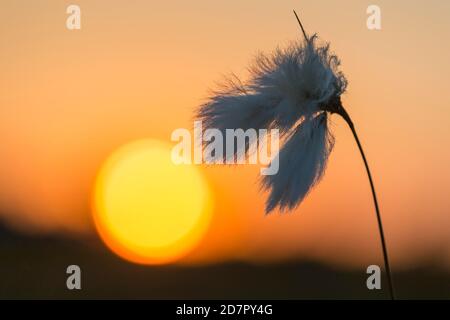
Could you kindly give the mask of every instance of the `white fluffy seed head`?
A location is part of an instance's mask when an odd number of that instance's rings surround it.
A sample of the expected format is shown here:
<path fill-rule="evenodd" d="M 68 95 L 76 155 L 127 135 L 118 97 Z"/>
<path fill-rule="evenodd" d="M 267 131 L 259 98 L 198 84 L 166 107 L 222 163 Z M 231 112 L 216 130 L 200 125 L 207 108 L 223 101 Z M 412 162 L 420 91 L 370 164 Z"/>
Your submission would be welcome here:
<path fill-rule="evenodd" d="M 278 206 L 282 209 L 292 209 L 297 206 L 311 189 L 322 177 L 331 148 L 333 139 L 328 129 L 328 118 L 325 106 L 334 98 L 338 97 L 346 90 L 347 82 L 344 76 L 338 69 L 340 63 L 338 58 L 330 52 L 328 44 L 318 46 L 315 34 L 307 41 L 295 42 L 285 48 L 278 48 L 271 55 L 259 54 L 249 69 L 250 75 L 248 81 L 243 82 L 233 75 L 225 79 L 224 84 L 219 90 L 214 91 L 206 103 L 201 106 L 196 117 L 204 122 L 204 129 L 215 128 L 223 132 L 227 129 L 278 129 L 286 141 L 279 153 L 280 166 L 278 174 L 266 177 L 262 180 L 263 186 L 271 192 L 267 204 L 266 211 L 269 212 Z"/>

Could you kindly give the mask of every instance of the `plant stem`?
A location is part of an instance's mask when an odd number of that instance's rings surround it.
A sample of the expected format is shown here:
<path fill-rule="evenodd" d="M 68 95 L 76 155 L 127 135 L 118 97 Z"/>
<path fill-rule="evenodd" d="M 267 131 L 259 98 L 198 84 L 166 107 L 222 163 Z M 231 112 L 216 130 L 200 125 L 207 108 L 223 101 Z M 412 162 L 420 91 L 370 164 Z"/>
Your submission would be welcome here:
<path fill-rule="evenodd" d="M 293 10 L 293 11 L 298 22 L 300 26 L 302 32 L 306 41 L 307 43 L 308 41 L 308 37 L 301 22 L 301 21 L 298 16 L 295 10 Z"/>
<path fill-rule="evenodd" d="M 339 113 L 345 120 L 349 126 L 352 132 L 357 144 L 366 168 L 371 188 L 374 203 L 377 217 L 378 225 L 382 248 L 385 268 L 387 275 L 389 290 L 392 301 L 395 299 L 394 291 L 392 281 L 390 266 L 388 256 L 387 248 L 384 235 L 382 222 L 380 213 L 376 194 L 374 185 L 368 163 L 363 150 L 362 146 L 360 142 L 352 121 L 345 109 L 342 106 Z"/>

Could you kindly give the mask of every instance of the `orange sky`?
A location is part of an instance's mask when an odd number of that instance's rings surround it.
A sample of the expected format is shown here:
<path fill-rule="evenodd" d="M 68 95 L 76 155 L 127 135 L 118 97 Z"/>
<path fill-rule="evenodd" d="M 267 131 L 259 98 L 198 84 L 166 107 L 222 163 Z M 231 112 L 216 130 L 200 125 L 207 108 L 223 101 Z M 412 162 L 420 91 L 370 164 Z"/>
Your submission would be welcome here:
<path fill-rule="evenodd" d="M 67 1 L 2 1 L 0 5 L 0 205 L 4 220 L 22 230 L 34 231 L 90 233 L 89 196 L 96 172 L 107 156 L 118 147 L 130 141 L 148 137 L 168 141 L 175 128 L 192 127 L 193 110 L 205 99 L 208 90 L 225 73 L 232 71 L 245 77 L 245 67 L 258 50 L 267 51 L 301 36 L 291 9 L 299 10 L 306 28 L 332 44 L 332 48 L 340 57 L 350 87 L 343 101 L 355 123 L 373 171 L 394 268 L 404 268 L 432 254 L 450 266 L 450 222 L 448 189 L 450 185 L 449 152 L 450 133 L 449 62 L 450 3 L 445 1 L 337 1 L 205 1 L 78 1 L 82 12 L 82 30 L 69 32 L 65 27 Z M 232 259 L 262 261 L 303 256 L 355 267 L 381 261 L 375 215 L 364 167 L 350 132 L 341 119 L 333 117 L 336 142 L 324 180 L 293 214 L 264 216 L 264 196 L 258 193 L 258 167 L 250 166 L 204 168 L 204 172 L 213 187 L 216 208 L 211 228 L 189 261 L 212 261 Z M 366 27 L 366 7 L 377 3 L 382 9 L 382 31 L 369 31 Z"/>

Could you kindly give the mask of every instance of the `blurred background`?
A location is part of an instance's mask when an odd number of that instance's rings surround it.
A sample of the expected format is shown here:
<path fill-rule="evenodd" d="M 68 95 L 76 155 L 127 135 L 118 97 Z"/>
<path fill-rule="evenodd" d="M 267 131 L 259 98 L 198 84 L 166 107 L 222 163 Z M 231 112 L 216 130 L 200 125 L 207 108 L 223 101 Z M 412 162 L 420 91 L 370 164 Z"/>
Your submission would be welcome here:
<path fill-rule="evenodd" d="M 186 256 L 169 265 L 147 266 L 130 263 L 115 255 L 101 241 L 92 222 L 91 195 L 99 169 L 113 151 L 131 141 L 147 138 L 170 142 L 170 134 L 177 128 L 192 128 L 194 112 L 224 73 L 233 72 L 245 78 L 247 65 L 258 51 L 268 52 L 302 36 L 291 10 L 296 8 L 308 33 L 317 32 L 321 40 L 331 42 L 333 51 L 341 58 L 343 71 L 349 80 L 349 88 L 342 100 L 354 121 L 369 160 L 377 189 L 398 297 L 450 298 L 450 222 L 448 188 L 450 184 L 450 132 L 449 63 L 450 3 L 443 1 L 330 0 L 312 1 L 163 1 L 75 1 L 81 7 L 81 30 L 68 30 L 66 9 L 72 2 L 3 0 L 0 8 L 0 297 L 54 297 L 241 298 L 384 298 L 386 293 L 365 289 L 366 267 L 373 264 L 383 265 L 374 208 L 364 167 L 350 132 L 341 118 L 332 118 L 336 142 L 324 179 L 293 213 L 264 215 L 265 195 L 258 191 L 259 166 L 198 166 L 211 188 L 213 208 L 210 224 L 201 240 Z M 65 268 L 70 264 L 79 264 L 83 272 L 83 290 L 74 293 L 65 288 Z M 382 30 L 368 31 L 366 9 L 372 3 L 381 7 Z"/>

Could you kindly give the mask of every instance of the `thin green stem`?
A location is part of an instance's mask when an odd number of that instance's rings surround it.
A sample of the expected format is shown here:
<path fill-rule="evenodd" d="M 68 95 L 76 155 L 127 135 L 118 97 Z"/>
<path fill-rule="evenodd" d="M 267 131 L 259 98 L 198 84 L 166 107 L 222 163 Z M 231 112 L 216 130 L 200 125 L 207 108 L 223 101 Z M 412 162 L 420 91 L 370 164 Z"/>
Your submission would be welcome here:
<path fill-rule="evenodd" d="M 306 33 L 300 20 L 295 10 L 293 10 L 294 13 L 299 24 L 301 29 L 306 41 L 308 42 L 308 38 Z"/>
<path fill-rule="evenodd" d="M 388 256 L 388 252 L 385 239 L 382 222 L 381 216 L 378 203 L 375 189 L 373 181 L 367 160 L 361 144 L 355 129 L 352 121 L 347 112 L 342 108 L 339 113 L 345 120 L 348 124 L 352 132 L 357 144 L 363 160 L 365 165 L 370 184 L 377 217 L 378 225 L 382 248 L 385 267 L 391 299 L 394 300 L 395 298 L 394 290 L 393 286 L 390 266 Z"/>

